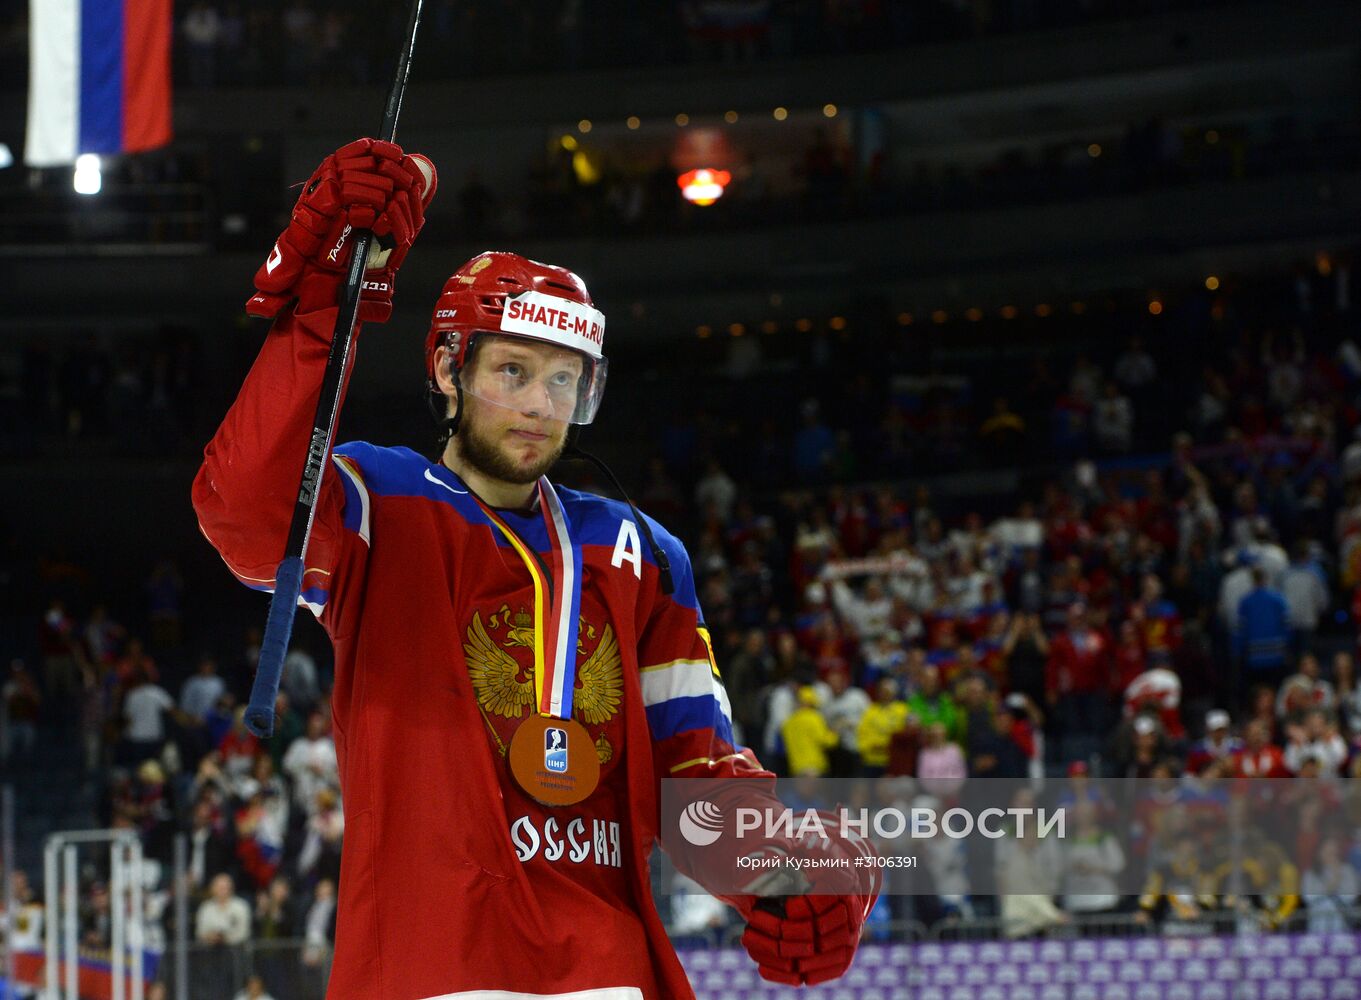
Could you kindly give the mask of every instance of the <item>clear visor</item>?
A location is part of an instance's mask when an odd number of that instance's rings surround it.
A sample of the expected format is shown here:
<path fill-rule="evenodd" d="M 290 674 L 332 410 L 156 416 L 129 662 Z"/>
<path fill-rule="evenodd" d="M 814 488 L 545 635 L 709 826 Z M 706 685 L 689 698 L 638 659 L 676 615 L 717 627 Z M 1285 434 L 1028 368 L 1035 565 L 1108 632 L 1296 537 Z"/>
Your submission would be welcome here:
<path fill-rule="evenodd" d="M 465 365 L 459 377 L 460 390 L 482 402 L 535 418 L 584 425 L 593 421 L 603 395 L 608 367 L 607 358 L 592 359 L 578 352 L 522 338 L 482 335 L 473 352 L 472 364 Z"/>

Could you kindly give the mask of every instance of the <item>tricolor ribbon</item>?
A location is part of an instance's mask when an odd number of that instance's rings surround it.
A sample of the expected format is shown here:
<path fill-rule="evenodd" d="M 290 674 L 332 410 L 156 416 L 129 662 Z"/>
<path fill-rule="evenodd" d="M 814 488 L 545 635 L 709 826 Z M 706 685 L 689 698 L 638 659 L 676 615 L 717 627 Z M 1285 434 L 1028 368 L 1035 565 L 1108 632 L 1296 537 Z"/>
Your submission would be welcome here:
<path fill-rule="evenodd" d="M 479 505 L 520 557 L 530 574 L 534 590 L 534 672 L 536 703 L 540 714 L 566 719 L 571 717 L 574 691 L 582 576 L 582 552 L 572 541 L 565 513 L 554 488 L 545 476 L 538 481 L 540 505 L 547 530 L 549 549 L 547 563 L 494 510 L 478 499 Z"/>

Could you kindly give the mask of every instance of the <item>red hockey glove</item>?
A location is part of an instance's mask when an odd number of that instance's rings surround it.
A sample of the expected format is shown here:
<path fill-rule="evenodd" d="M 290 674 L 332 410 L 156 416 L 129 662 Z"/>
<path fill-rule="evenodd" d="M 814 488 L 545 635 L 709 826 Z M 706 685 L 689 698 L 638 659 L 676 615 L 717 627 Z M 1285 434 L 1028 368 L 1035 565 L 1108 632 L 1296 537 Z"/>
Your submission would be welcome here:
<path fill-rule="evenodd" d="M 742 942 L 765 980 L 790 985 L 812 985 L 837 978 L 847 971 L 853 959 L 868 910 L 877 895 L 868 899 L 862 896 L 806 895 L 759 901 L 750 914 Z"/>
<path fill-rule="evenodd" d="M 361 292 L 359 321 L 385 323 L 391 313 L 396 271 L 424 223 L 424 212 L 437 190 L 437 177 L 433 164 L 421 154 L 405 154 L 397 144 L 360 138 L 326 157 L 308 181 L 292 212 L 291 222 L 254 278 L 257 292 L 246 304 L 248 314 L 272 318 L 294 299 L 301 314 L 339 304 L 352 249 L 354 230 L 368 228 L 374 233 Z"/>
<path fill-rule="evenodd" d="M 834 979 L 846 972 L 852 962 L 866 918 L 878 898 L 881 870 L 873 863 L 877 853 L 869 841 L 852 833 L 841 835 L 835 813 L 820 812 L 827 838 L 806 837 L 785 846 L 767 845 L 765 852 L 780 852 L 846 867 L 814 866 L 805 870 L 814 878 L 799 893 L 759 899 L 746 912 L 748 924 L 741 941 L 765 980 L 790 985 L 812 985 Z"/>

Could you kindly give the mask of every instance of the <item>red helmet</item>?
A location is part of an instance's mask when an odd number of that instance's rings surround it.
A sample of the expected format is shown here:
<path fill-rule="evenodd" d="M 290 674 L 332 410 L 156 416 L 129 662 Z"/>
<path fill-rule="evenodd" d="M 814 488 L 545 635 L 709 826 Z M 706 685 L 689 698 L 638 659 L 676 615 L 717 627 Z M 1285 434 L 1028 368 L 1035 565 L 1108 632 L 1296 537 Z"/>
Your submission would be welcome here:
<path fill-rule="evenodd" d="M 450 348 L 455 372 L 462 370 L 475 337 L 482 333 L 502 334 L 544 341 L 582 353 L 587 361 L 574 423 L 589 423 L 598 407 L 604 386 L 607 362 L 603 355 L 604 316 L 595 307 L 583 281 L 574 273 L 562 267 L 542 264 L 514 253 L 486 251 L 466 262 L 447 280 L 436 304 L 425 346 L 427 377 L 434 386 L 436 350 L 442 346 Z"/>

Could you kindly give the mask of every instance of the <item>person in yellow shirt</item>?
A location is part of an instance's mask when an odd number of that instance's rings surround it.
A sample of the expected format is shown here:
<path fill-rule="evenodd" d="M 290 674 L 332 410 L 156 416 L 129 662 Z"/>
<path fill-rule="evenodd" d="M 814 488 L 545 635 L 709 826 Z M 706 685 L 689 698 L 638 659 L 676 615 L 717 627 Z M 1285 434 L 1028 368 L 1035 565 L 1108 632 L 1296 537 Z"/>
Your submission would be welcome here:
<path fill-rule="evenodd" d="M 820 697 L 816 689 L 806 685 L 798 690 L 798 706 L 784 722 L 781 730 L 791 776 L 825 777 L 829 769 L 827 750 L 839 743 L 838 738 L 819 709 Z"/>
<path fill-rule="evenodd" d="M 906 702 L 897 697 L 897 682 L 891 678 L 883 678 L 875 688 L 875 698 L 863 715 L 857 728 L 857 738 L 863 773 L 869 777 L 878 777 L 884 773 L 888 765 L 890 745 L 893 735 L 905 727 L 909 717 L 909 710 Z"/>

